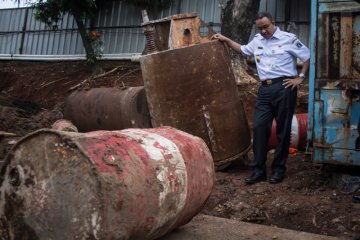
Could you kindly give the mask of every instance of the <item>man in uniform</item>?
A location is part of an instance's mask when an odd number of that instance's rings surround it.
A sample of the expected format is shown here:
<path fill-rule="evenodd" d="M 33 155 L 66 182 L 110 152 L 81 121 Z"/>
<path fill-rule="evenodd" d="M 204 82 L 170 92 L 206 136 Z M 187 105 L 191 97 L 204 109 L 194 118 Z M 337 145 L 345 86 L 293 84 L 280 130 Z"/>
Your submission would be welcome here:
<path fill-rule="evenodd" d="M 217 39 L 224 42 L 232 49 L 246 56 L 253 56 L 255 59 L 258 75 L 261 81 L 255 106 L 253 130 L 253 143 L 254 159 L 252 165 L 252 174 L 244 180 L 248 184 L 253 184 L 267 179 L 266 166 L 267 146 L 271 131 L 272 121 L 274 117 L 278 126 L 276 131 L 278 143 L 275 152 L 271 168 L 272 172 L 269 182 L 274 184 L 282 181 L 286 170 L 286 165 L 290 143 L 291 123 L 295 108 L 297 95 L 297 86 L 302 83 L 308 70 L 309 66 L 310 53 L 309 49 L 300 42 L 294 34 L 282 31 L 277 27 L 271 15 L 265 12 L 260 12 L 256 18 L 255 25 L 260 32 L 254 36 L 252 41 L 246 45 L 241 45 L 220 34 L 213 35 L 212 39 Z M 297 66 L 297 58 L 299 58 L 303 63 L 300 73 L 298 75 Z"/>

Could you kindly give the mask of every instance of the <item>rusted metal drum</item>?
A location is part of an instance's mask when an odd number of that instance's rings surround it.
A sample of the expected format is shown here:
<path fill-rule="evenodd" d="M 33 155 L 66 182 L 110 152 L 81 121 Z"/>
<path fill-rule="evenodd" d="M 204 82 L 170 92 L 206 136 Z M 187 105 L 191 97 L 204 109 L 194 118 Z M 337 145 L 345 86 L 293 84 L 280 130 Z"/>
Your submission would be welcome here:
<path fill-rule="evenodd" d="M 308 120 L 308 115 L 307 113 L 304 113 L 300 114 L 295 114 L 292 119 L 291 130 L 290 147 L 298 149 L 303 149 L 306 147 L 306 143 Z M 275 149 L 277 145 L 276 128 L 276 122 L 274 119 L 272 123 L 271 135 L 268 144 L 268 149 Z"/>
<path fill-rule="evenodd" d="M 8 165 L 1 171 L 4 177 L 0 190 L 1 201 L 0 216 L 2 216 L 2 234 L 1 239 L 137 239 L 141 240 L 154 239 L 191 220 L 201 209 L 211 192 L 214 182 L 214 169 L 212 156 L 203 140 L 199 138 L 169 127 L 149 129 L 128 129 L 120 131 L 100 131 L 85 133 L 62 132 L 51 130 L 40 130 L 25 137 L 17 143 L 6 160 Z"/>
<path fill-rule="evenodd" d="M 141 67 L 152 124 L 155 127 L 166 125 L 174 127 L 202 138 L 210 148 L 213 156 L 216 169 L 224 168 L 235 159 L 246 153 L 251 146 L 250 132 L 246 115 L 237 88 L 228 52 L 225 46 L 217 40 L 207 43 L 197 44 L 192 46 L 145 55 L 140 58 Z"/>
<path fill-rule="evenodd" d="M 74 92 L 65 100 L 64 114 L 64 118 L 69 120 L 82 132 L 98 130 L 119 130 L 127 128 L 150 128 L 151 124 L 149 112 L 146 99 L 144 87 L 130 87 L 125 89 L 111 88 L 93 88 L 89 90 L 83 90 Z"/>

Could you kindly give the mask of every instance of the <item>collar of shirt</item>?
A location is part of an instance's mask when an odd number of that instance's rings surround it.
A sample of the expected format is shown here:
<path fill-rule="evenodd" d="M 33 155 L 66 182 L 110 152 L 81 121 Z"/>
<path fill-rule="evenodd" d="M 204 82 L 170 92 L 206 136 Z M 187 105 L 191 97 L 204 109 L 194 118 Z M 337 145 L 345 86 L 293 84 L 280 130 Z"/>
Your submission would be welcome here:
<path fill-rule="evenodd" d="M 276 27 L 276 29 L 273 34 L 270 38 L 270 39 L 272 38 L 281 39 L 281 29 L 280 31 L 279 27 Z M 264 37 L 260 35 L 261 36 L 261 40 L 266 40 L 266 38 L 264 38 Z"/>

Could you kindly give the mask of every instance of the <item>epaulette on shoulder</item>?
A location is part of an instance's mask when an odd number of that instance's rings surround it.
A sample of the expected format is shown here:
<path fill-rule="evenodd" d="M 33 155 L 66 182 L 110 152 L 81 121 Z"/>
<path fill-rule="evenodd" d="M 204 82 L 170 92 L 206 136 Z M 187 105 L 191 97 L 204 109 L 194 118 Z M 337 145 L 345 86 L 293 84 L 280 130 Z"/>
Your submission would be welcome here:
<path fill-rule="evenodd" d="M 296 39 L 297 38 L 295 34 L 287 32 L 284 32 L 284 36 L 285 36 L 292 39 L 295 38 Z"/>

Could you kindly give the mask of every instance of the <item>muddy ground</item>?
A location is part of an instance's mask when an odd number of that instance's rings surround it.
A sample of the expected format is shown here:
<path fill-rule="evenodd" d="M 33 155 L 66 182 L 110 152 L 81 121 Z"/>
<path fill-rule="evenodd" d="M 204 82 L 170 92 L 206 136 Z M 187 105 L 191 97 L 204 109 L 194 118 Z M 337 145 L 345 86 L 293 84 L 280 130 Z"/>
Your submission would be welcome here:
<path fill-rule="evenodd" d="M 250 174 L 249 164 L 252 158 L 252 152 L 248 153 L 248 158 L 236 161 L 228 168 L 216 173 L 216 185 L 202 213 L 220 217 L 320 234 L 333 236 L 337 236 L 343 239 L 360 239 L 360 204 L 351 203 L 351 195 L 358 193 L 359 183 L 356 177 L 345 169 L 339 169 L 335 167 L 314 165 L 311 160 L 311 155 L 299 151 L 295 156 L 291 156 L 288 162 L 288 169 L 286 177 L 282 183 L 275 185 L 264 182 L 250 186 L 244 185 L 244 178 Z M 107 74 L 101 76 L 94 80 L 89 80 L 91 74 L 88 70 L 84 62 L 36 62 L 14 61 L 0 61 L 0 130 L 18 135 L 16 136 L 6 136 L 0 132 L 0 164 L 3 161 L 10 148 L 22 136 L 40 128 L 48 128 L 56 120 L 62 118 L 62 106 L 65 98 L 75 86 L 82 82 L 81 87 L 93 87 L 108 86 L 115 87 L 143 85 L 139 64 L 126 61 L 102 61 L 101 65 Z M 252 125 L 252 113 L 257 87 L 257 83 L 246 83 L 239 86 L 239 90 L 247 113 L 250 125 Z M 307 86 L 301 88 L 297 113 L 307 112 Z M 269 164 L 273 153 L 269 152 Z"/>

